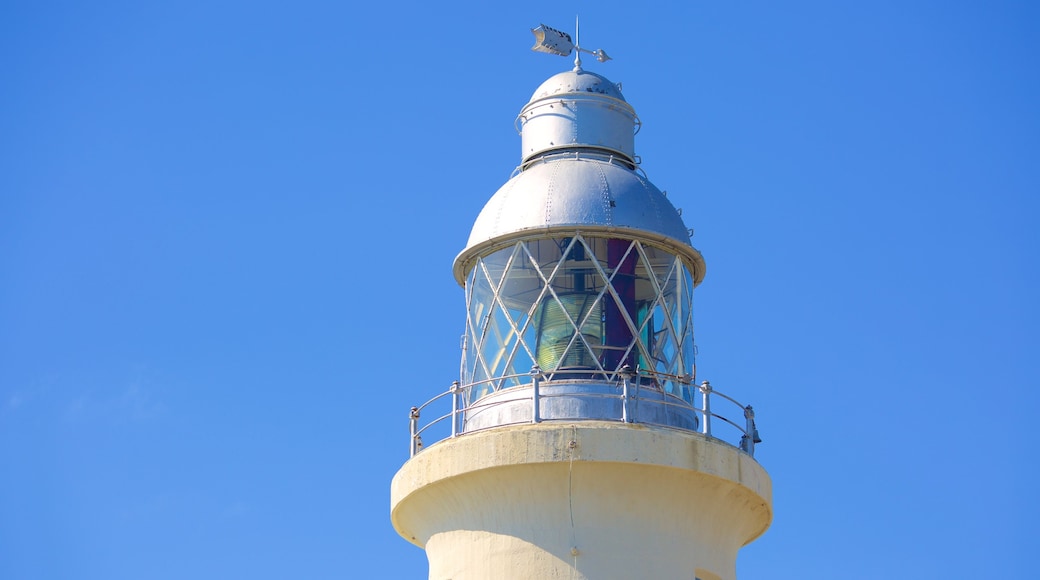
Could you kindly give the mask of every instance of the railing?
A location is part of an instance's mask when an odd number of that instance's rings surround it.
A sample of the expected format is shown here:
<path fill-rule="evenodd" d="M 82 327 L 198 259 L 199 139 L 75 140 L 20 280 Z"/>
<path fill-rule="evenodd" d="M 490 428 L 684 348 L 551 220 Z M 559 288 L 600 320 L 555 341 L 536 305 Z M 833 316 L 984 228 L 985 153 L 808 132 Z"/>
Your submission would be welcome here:
<path fill-rule="evenodd" d="M 541 392 L 542 385 L 559 383 L 545 380 L 545 374 L 536 367 L 530 374 L 496 378 L 464 385 L 455 380 L 448 389 L 418 407 L 412 407 L 409 414 L 410 458 L 423 449 L 423 435 L 436 437 L 436 442 L 481 430 L 512 424 L 537 423 L 547 420 L 601 420 L 578 417 L 556 417 L 548 419 L 543 417 L 540 409 L 545 399 L 573 395 L 569 393 L 546 394 Z M 756 444 L 761 442 L 755 423 L 755 414 L 751 405 L 743 405 L 735 399 L 716 390 L 705 380 L 697 388 L 700 394 L 700 407 L 679 397 L 661 398 L 659 388 L 655 386 L 659 379 L 673 380 L 678 377 L 645 371 L 632 371 L 626 367 L 617 374 L 619 391 L 618 395 L 598 393 L 581 393 L 582 398 L 620 398 L 620 413 L 616 420 L 626 423 L 640 423 L 677 428 L 673 426 L 639 420 L 632 410 L 641 399 L 656 405 L 674 406 L 693 412 L 700 418 L 698 432 L 737 447 L 753 457 Z M 463 395 L 491 382 L 503 379 L 529 378 L 530 382 L 503 391 L 530 387 L 531 420 L 527 421 L 511 421 L 477 429 L 464 430 L 462 424 L 467 414 L 505 404 L 516 404 L 516 399 L 487 402 L 485 396 L 468 405 L 464 404 Z M 743 425 L 712 410 L 712 403 L 716 398 L 729 403 L 742 410 Z M 713 433 L 715 419 L 724 423 L 727 429 L 739 442 L 734 443 Z M 652 399 L 640 396 L 640 391 L 648 389 L 658 391 L 658 397 Z M 438 414 L 432 420 L 420 425 L 421 414 L 431 412 Z"/>

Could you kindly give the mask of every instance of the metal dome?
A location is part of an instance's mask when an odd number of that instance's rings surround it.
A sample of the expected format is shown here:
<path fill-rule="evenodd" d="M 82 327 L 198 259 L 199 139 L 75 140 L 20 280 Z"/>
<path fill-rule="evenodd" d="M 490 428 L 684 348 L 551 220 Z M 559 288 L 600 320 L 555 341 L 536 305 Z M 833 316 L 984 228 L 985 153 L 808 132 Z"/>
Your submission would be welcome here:
<path fill-rule="evenodd" d="M 543 98 L 572 93 L 594 93 L 608 96 L 621 101 L 625 100 L 618 86 L 601 75 L 583 70 L 571 70 L 554 75 L 540 85 L 530 98 L 531 103 Z"/>
<path fill-rule="evenodd" d="M 653 241 L 684 257 L 691 264 L 696 284 L 703 279 L 705 268 L 703 258 L 690 244 L 689 233 L 678 212 L 661 191 L 642 175 L 608 159 L 574 153 L 547 157 L 516 175 L 498 190 L 481 211 L 474 224 L 466 248 L 456 259 L 454 273 L 456 280 L 462 285 L 472 259 L 521 237 L 578 230 L 635 236 Z"/>

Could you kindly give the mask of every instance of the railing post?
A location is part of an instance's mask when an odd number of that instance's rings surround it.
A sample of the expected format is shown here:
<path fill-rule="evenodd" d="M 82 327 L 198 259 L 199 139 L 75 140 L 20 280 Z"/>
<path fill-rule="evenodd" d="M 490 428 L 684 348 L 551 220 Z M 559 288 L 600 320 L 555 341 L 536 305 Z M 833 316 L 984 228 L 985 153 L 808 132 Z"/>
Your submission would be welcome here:
<path fill-rule="evenodd" d="M 622 421 L 625 423 L 629 423 L 633 421 L 629 411 L 629 381 L 634 375 L 632 368 L 628 365 L 624 365 L 619 371 L 622 378 Z"/>
<path fill-rule="evenodd" d="M 410 419 L 410 443 L 409 447 L 410 457 L 414 457 L 418 450 L 417 423 L 420 416 L 419 408 L 413 406 L 410 411 L 409 417 Z"/>
<path fill-rule="evenodd" d="M 539 385 L 542 372 L 538 365 L 534 365 L 531 370 L 530 373 L 532 377 L 532 423 L 540 423 L 540 408 Z"/>
<path fill-rule="evenodd" d="M 630 391 L 630 397 L 631 401 L 629 410 L 630 422 L 638 422 L 641 384 L 641 368 L 637 365 L 633 374 L 634 382 Z"/>
<path fill-rule="evenodd" d="M 746 421 L 746 431 L 741 440 L 741 447 L 753 457 L 754 455 L 755 444 L 761 442 L 755 423 L 755 414 L 751 405 L 747 405 L 744 409 L 744 413 Z"/>
<path fill-rule="evenodd" d="M 452 404 L 451 427 L 451 437 L 455 438 L 458 432 L 458 396 L 460 382 L 457 380 L 452 382 L 451 391 Z"/>
<path fill-rule="evenodd" d="M 701 432 L 707 436 L 711 436 L 711 419 L 710 396 L 712 389 L 709 381 L 704 380 L 699 388 L 702 394 L 702 416 L 703 422 Z"/>

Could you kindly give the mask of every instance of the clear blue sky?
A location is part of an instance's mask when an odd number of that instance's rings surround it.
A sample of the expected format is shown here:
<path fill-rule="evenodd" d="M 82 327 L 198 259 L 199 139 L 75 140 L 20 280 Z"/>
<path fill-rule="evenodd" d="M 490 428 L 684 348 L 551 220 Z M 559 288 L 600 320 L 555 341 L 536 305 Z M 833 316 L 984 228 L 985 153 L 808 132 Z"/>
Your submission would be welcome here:
<path fill-rule="evenodd" d="M 520 145 L 512 121 L 538 84 L 571 62 L 528 51 L 538 22 L 569 30 L 580 12 L 584 45 L 606 49 L 616 60 L 587 66 L 619 83 L 644 122 L 635 144 L 649 178 L 679 206 L 709 269 L 696 301 L 699 377 L 755 405 L 764 441 L 756 456 L 774 478 L 775 523 L 737 562 L 740 579 L 1035 578 L 1039 510 L 1036 492 L 1040 270 L 1040 4 L 1033 2 L 897 2 L 455 3 L 211 2 L 32 2 L 0 6 L 0 579 L 423 579 L 425 554 L 396 535 L 389 522 L 389 482 L 407 456 L 407 408 L 438 393 L 457 377 L 464 310 L 450 267 L 481 207 L 519 163 Z"/>

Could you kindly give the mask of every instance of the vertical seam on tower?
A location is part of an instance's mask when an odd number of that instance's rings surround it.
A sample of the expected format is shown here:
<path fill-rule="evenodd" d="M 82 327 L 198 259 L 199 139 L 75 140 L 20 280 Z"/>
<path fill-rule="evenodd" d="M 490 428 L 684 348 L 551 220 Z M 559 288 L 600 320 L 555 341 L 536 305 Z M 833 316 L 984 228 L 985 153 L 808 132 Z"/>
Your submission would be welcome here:
<path fill-rule="evenodd" d="M 551 173 L 549 177 L 546 195 L 544 223 L 547 226 L 551 221 L 553 197 L 557 174 L 560 166 L 559 162 L 553 164 Z"/>
<path fill-rule="evenodd" d="M 603 204 L 604 215 L 606 215 L 607 225 L 615 225 L 614 220 L 614 212 L 611 211 L 610 206 L 610 190 L 609 183 L 606 177 L 602 166 L 597 165 L 596 170 L 598 174 L 601 188 L 601 200 Z"/>
<path fill-rule="evenodd" d="M 576 425 L 572 425 L 572 435 L 571 442 L 575 445 L 568 445 L 569 453 L 568 476 L 568 505 L 570 524 L 570 533 L 572 552 L 572 566 L 571 571 L 572 579 L 577 571 L 577 554 L 574 552 L 577 547 L 575 532 L 573 505 L 573 465 L 575 450 L 576 452 L 577 434 Z"/>
<path fill-rule="evenodd" d="M 641 178 L 637 174 L 637 177 L 644 188 L 644 190 L 647 194 L 644 198 L 649 200 L 653 210 L 655 219 L 655 223 L 662 224 L 663 218 L 661 211 L 661 205 L 657 196 L 654 195 L 649 180 Z"/>
<path fill-rule="evenodd" d="M 495 214 L 493 236 L 494 237 L 501 235 L 501 218 L 504 207 L 508 204 L 505 202 L 511 198 L 512 190 L 515 189 L 516 181 L 516 177 L 508 182 L 508 189 L 502 199 L 502 200 L 495 209 Z"/>
<path fill-rule="evenodd" d="M 571 137 L 570 144 L 580 145 L 579 135 L 578 126 L 579 128 L 578 113 L 578 103 L 576 99 L 569 104 L 573 115 L 574 121 L 571 125 Z M 566 108 L 565 101 L 561 100 L 561 104 Z"/>

